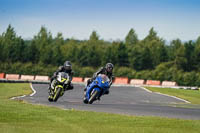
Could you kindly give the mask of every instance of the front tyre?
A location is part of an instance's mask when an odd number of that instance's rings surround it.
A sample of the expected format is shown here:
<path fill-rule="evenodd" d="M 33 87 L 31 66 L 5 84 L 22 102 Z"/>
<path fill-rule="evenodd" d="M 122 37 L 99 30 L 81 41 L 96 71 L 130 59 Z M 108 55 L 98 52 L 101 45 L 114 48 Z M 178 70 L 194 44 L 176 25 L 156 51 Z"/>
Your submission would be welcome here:
<path fill-rule="evenodd" d="M 53 101 L 56 102 L 60 96 L 62 89 L 63 88 L 58 87 L 53 98 Z"/>
<path fill-rule="evenodd" d="M 48 98 L 49 102 L 53 102 L 53 95 L 52 97 L 50 94 Z"/>
<path fill-rule="evenodd" d="M 95 101 L 97 96 L 98 96 L 98 91 L 96 89 L 91 95 L 90 99 L 89 99 L 88 103 L 91 104 Z"/>
<path fill-rule="evenodd" d="M 83 103 L 88 104 L 88 101 L 85 97 L 83 100 Z"/>

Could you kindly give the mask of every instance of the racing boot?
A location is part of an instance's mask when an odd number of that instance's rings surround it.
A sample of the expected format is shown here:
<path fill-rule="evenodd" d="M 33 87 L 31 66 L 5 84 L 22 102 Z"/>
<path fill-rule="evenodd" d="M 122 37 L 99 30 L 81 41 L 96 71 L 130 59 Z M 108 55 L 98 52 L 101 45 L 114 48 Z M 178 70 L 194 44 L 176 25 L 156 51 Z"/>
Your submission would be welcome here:
<path fill-rule="evenodd" d="M 69 90 L 73 90 L 74 87 L 73 86 L 70 82 L 65 88 L 64 90 L 66 91 Z"/>
<path fill-rule="evenodd" d="M 88 104 L 88 101 L 86 97 L 86 93 L 87 87 L 84 88 L 84 93 L 83 102 L 86 104 Z"/>
<path fill-rule="evenodd" d="M 107 90 L 107 92 L 106 90 L 104 94 L 107 95 L 109 94 L 109 90 Z"/>
<path fill-rule="evenodd" d="M 68 89 L 69 90 L 73 90 L 73 88 L 74 88 L 72 84 L 70 82 Z"/>

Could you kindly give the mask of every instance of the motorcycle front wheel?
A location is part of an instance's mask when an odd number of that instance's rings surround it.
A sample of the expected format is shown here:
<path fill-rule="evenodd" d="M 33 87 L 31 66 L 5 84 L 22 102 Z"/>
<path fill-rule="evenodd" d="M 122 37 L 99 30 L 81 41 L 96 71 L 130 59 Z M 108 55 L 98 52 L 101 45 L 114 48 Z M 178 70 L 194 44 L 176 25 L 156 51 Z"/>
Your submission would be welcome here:
<path fill-rule="evenodd" d="M 49 102 L 52 102 L 53 100 L 52 96 L 50 94 L 48 98 Z"/>
<path fill-rule="evenodd" d="M 57 101 L 60 96 L 62 89 L 63 88 L 58 87 L 54 95 L 53 100 L 55 103 Z"/>
<path fill-rule="evenodd" d="M 97 96 L 98 96 L 98 91 L 96 89 L 91 95 L 90 99 L 89 99 L 88 103 L 91 104 L 95 101 Z"/>

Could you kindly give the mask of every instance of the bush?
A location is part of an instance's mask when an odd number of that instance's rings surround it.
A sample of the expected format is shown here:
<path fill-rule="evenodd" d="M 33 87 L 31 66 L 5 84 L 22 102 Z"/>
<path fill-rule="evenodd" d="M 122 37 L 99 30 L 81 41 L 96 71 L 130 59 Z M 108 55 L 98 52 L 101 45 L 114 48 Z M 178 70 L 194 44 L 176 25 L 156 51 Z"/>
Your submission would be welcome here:
<path fill-rule="evenodd" d="M 126 67 L 122 67 L 118 68 L 114 68 L 114 72 L 113 70 L 114 76 L 119 77 L 126 77 L 131 78 L 135 77 L 133 76 L 135 72 L 133 69 Z"/>
<path fill-rule="evenodd" d="M 144 70 L 142 71 L 136 72 L 134 77 L 137 79 L 142 79 L 146 80 L 149 79 L 153 79 L 153 76 L 152 71 L 148 70 Z"/>
<path fill-rule="evenodd" d="M 130 79 L 136 79 L 153 80 L 157 80 L 164 81 L 164 80 L 177 82 L 178 85 L 191 86 L 200 86 L 200 74 L 195 71 L 191 72 L 185 72 L 182 70 L 177 70 L 177 69 L 173 64 L 168 62 L 169 63 L 163 63 L 157 66 L 155 70 L 149 70 L 137 71 L 137 72 L 133 69 L 126 67 L 115 67 L 113 73 L 115 77 L 127 77 Z M 46 75 L 51 77 L 53 74 L 58 68 L 58 66 L 49 65 L 45 65 L 41 63 L 39 64 L 32 64 L 31 62 L 25 63 L 15 62 L 17 63 L 11 63 L 7 62 L 3 63 L 1 61 L 0 66 L 0 73 L 14 74 L 35 75 Z M 94 73 L 98 70 L 98 68 L 88 67 L 81 67 L 75 64 L 71 64 L 74 72 L 74 76 L 81 77 L 92 77 Z"/>
<path fill-rule="evenodd" d="M 81 69 L 78 65 L 74 64 L 72 64 L 72 67 L 74 74 L 73 76 L 78 77 L 80 75 Z"/>
<path fill-rule="evenodd" d="M 200 87 L 200 73 L 197 73 L 196 76 L 195 86 L 196 86 Z"/>
<path fill-rule="evenodd" d="M 196 78 L 196 73 L 194 72 L 187 72 L 183 74 L 183 85 L 186 86 L 195 86 L 195 82 L 197 77 Z"/>
<path fill-rule="evenodd" d="M 1 63 L 0 68 L 1 72 L 3 72 L 9 74 L 13 74 L 34 75 L 45 75 L 50 76 L 56 71 L 57 67 L 50 65 L 35 64 L 29 63 L 31 62 L 27 63 L 22 63 L 19 62 L 15 63 Z"/>
<path fill-rule="evenodd" d="M 153 72 L 153 78 L 156 80 L 165 81 L 163 80 L 171 81 L 172 80 L 174 68 L 173 69 L 172 63 L 168 62 L 167 63 L 163 63 L 157 66 L 155 70 Z M 170 67 L 171 69 L 172 70 L 169 69 Z"/>
<path fill-rule="evenodd" d="M 81 70 L 78 76 L 83 77 L 92 77 L 93 75 L 97 70 L 93 69 L 95 68 L 89 67 L 84 67 L 82 68 L 81 69 Z"/>

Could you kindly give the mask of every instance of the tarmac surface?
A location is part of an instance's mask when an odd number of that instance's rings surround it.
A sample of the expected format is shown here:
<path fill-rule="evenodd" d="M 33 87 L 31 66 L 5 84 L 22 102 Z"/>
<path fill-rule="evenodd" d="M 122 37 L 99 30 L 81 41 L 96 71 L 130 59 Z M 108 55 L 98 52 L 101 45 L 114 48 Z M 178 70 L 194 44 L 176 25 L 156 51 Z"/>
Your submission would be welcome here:
<path fill-rule="evenodd" d="M 110 94 L 102 96 L 100 101 L 96 101 L 92 104 L 85 104 L 82 102 L 84 85 L 80 84 L 74 84 L 74 90 L 66 91 L 63 96 L 59 98 L 57 102 L 48 102 L 48 84 L 32 84 L 35 93 L 29 96 L 21 97 L 21 99 L 25 100 L 34 104 L 39 104 L 59 107 L 65 109 L 72 109 L 90 111 L 102 112 L 122 114 L 138 116 L 156 116 L 174 118 L 200 120 L 200 106 L 191 106 L 183 100 L 168 96 L 147 91 L 143 88 L 130 86 L 112 86 L 110 89 Z"/>

